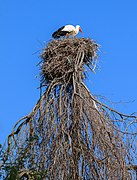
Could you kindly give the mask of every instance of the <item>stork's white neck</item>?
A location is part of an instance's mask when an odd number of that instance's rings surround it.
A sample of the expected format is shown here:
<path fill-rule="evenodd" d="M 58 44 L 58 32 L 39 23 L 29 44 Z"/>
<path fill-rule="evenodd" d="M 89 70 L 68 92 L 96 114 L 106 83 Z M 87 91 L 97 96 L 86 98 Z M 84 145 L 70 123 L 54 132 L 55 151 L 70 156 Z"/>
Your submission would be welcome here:
<path fill-rule="evenodd" d="M 75 30 L 76 34 L 78 34 L 80 26 L 78 25 L 77 24 Z"/>

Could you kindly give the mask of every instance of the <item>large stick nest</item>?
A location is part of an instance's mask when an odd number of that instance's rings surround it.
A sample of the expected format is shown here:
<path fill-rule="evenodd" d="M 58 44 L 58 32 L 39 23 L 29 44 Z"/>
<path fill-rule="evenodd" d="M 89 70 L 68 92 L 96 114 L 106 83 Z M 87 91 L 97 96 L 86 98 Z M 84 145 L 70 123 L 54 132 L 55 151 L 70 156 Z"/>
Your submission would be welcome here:
<path fill-rule="evenodd" d="M 76 65 L 80 64 L 79 65 L 78 70 L 84 71 L 84 65 L 88 65 L 88 67 L 94 71 L 97 54 L 96 53 L 99 46 L 95 42 L 88 38 L 65 38 L 67 39 L 55 40 L 51 41 L 44 50 L 41 55 L 42 61 L 42 82 L 48 83 L 51 81 L 56 78 L 60 79 L 64 78 L 63 79 L 67 80 L 76 69 Z M 81 74 L 81 78 L 83 79 L 84 78 L 83 74 Z M 82 61 L 78 63 L 79 59 L 83 60 Z"/>

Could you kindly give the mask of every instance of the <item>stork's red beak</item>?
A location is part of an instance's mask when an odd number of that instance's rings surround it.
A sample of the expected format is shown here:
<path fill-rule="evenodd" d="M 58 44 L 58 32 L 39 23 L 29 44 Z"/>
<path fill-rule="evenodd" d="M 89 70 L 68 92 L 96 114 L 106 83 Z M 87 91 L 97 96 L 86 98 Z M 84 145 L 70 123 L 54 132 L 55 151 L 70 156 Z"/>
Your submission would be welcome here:
<path fill-rule="evenodd" d="M 83 32 L 81 28 L 79 28 L 79 31 L 82 33 Z"/>

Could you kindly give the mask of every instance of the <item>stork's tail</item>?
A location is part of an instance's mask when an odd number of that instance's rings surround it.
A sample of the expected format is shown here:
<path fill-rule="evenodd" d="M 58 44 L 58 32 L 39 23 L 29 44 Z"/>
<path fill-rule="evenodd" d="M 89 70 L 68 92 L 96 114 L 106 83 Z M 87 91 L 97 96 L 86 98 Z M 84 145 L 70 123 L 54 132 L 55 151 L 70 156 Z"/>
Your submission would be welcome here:
<path fill-rule="evenodd" d="M 64 36 L 68 33 L 65 31 L 63 31 L 61 30 L 65 27 L 63 26 L 60 28 L 52 34 L 52 37 L 56 39 L 61 38 L 59 37 Z"/>
<path fill-rule="evenodd" d="M 52 37 L 56 39 L 60 38 L 60 35 L 58 31 L 57 31 L 53 33 L 52 36 Z"/>

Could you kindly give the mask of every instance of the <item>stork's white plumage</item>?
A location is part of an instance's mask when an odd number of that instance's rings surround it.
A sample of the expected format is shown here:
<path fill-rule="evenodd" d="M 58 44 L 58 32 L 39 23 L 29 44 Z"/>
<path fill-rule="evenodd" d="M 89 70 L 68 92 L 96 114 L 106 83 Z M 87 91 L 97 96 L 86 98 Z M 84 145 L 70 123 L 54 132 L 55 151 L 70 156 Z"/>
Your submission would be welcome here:
<path fill-rule="evenodd" d="M 60 38 L 62 36 L 75 36 L 80 32 L 78 31 L 82 32 L 82 30 L 79 25 L 75 25 L 77 26 L 75 27 L 72 25 L 65 25 L 67 26 L 63 26 L 56 31 L 52 34 L 52 37 L 56 39 Z"/>

